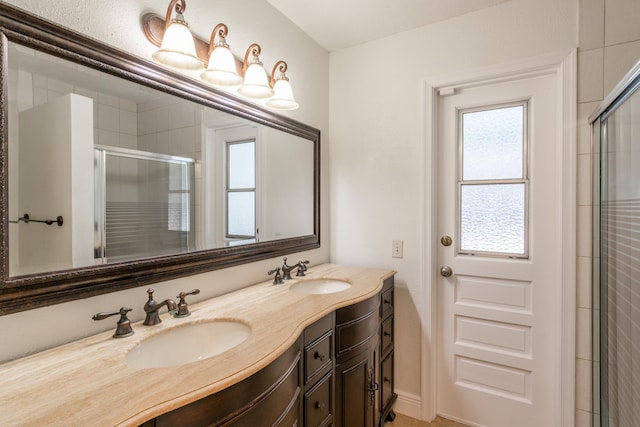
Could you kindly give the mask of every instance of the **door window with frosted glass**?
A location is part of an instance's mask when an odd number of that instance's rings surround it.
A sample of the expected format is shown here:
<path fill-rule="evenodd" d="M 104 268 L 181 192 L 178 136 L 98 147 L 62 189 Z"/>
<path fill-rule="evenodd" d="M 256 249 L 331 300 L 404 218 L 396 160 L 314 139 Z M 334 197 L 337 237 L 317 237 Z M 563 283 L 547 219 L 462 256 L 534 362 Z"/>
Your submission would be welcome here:
<path fill-rule="evenodd" d="M 528 157 L 527 130 L 527 103 L 520 103 L 462 110 L 458 114 L 459 129 L 458 182 L 458 253 L 468 255 L 488 255 L 521 258 L 528 258 L 527 208 L 528 181 L 527 172 Z"/>

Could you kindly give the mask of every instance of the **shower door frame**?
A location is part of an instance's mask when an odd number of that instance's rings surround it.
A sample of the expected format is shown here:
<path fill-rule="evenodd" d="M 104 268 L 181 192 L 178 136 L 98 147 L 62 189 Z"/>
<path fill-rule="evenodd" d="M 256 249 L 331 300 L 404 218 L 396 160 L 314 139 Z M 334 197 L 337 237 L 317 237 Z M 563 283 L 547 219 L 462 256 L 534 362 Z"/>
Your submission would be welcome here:
<path fill-rule="evenodd" d="M 106 251 L 107 247 L 106 236 L 106 156 L 109 155 L 132 159 L 156 161 L 184 165 L 195 164 L 196 160 L 189 158 L 117 147 L 94 144 L 94 254 L 94 260 L 96 265 L 109 263 Z M 186 168 L 188 182 L 192 181 L 194 177 L 190 175 L 189 167 Z M 193 197 L 198 197 L 194 188 Z M 197 236 L 193 241 L 194 248 L 197 240 Z M 100 181 L 97 180 L 99 175 Z"/>
<path fill-rule="evenodd" d="M 609 427 L 610 414 L 608 403 L 609 399 L 608 386 L 608 351 L 606 346 L 601 346 L 602 341 L 608 343 L 608 311 L 604 309 L 608 304 L 608 287 L 602 287 L 602 278 L 607 276 L 608 272 L 603 254 L 602 237 L 606 231 L 606 225 L 602 217 L 601 202 L 606 191 L 603 185 L 603 178 L 608 176 L 608 165 L 606 156 L 608 152 L 608 118 L 612 115 L 636 92 L 640 93 L 640 60 L 626 74 L 591 115 L 588 121 L 592 128 L 592 150 L 594 154 L 593 163 L 593 186 L 594 190 L 593 199 L 593 222 L 592 257 L 593 261 L 592 270 L 593 301 L 592 328 L 592 357 L 599 356 L 594 360 L 592 372 L 592 387 L 593 423 L 602 427 Z"/>

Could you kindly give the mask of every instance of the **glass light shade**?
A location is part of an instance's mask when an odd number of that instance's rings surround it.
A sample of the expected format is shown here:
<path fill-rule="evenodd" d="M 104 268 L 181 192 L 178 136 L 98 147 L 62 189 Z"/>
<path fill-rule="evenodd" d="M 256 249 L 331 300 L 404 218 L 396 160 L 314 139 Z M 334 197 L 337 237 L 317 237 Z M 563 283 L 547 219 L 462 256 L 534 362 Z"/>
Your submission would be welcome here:
<path fill-rule="evenodd" d="M 159 50 L 152 54 L 152 58 L 157 62 L 177 68 L 195 70 L 203 68 L 203 63 L 197 56 L 193 37 L 188 27 L 184 21 L 173 20 L 165 32 L 161 46 Z"/>
<path fill-rule="evenodd" d="M 238 90 L 239 94 L 248 98 L 261 99 L 268 98 L 274 95 L 274 91 L 269 85 L 267 74 L 261 64 L 257 63 L 252 63 L 247 69 L 245 75 L 243 84 Z"/>
<path fill-rule="evenodd" d="M 294 100 L 292 88 L 288 80 L 286 79 L 280 79 L 275 82 L 274 87 L 274 96 L 267 101 L 266 105 L 271 108 L 283 110 L 293 110 L 298 108 L 299 104 Z"/>
<path fill-rule="evenodd" d="M 207 69 L 201 74 L 201 78 L 206 81 L 213 84 L 225 86 L 236 86 L 242 84 L 242 77 L 237 74 L 235 59 L 229 49 L 224 46 L 216 46 L 211 53 Z"/>

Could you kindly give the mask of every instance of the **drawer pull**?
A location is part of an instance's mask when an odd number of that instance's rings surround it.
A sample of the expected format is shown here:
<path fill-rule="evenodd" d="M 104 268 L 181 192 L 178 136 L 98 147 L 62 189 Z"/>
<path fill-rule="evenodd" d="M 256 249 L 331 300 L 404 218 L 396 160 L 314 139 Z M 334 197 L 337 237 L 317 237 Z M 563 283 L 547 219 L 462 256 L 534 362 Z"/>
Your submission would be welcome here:
<path fill-rule="evenodd" d="M 321 353 L 320 354 L 317 350 L 314 354 L 314 359 L 320 360 L 322 362 L 324 361 L 326 357 L 325 354 Z"/>
<path fill-rule="evenodd" d="M 391 383 L 391 379 L 387 377 L 384 377 L 383 380 L 384 382 Z"/>
<path fill-rule="evenodd" d="M 391 305 L 392 303 L 392 301 L 387 299 L 385 299 L 383 300 L 384 304 L 386 304 Z"/>
<path fill-rule="evenodd" d="M 384 331 L 383 334 L 385 336 L 391 336 L 391 333 L 387 331 Z"/>
<path fill-rule="evenodd" d="M 326 405 L 322 402 L 317 402 L 316 401 L 315 408 L 320 410 L 324 410 L 325 406 Z"/>

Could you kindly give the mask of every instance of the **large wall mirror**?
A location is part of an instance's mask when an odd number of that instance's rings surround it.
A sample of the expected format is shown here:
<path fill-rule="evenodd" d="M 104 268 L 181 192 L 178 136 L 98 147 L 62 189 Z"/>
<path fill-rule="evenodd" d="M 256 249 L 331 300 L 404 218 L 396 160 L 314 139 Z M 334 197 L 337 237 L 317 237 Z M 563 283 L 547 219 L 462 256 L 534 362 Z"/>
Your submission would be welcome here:
<path fill-rule="evenodd" d="M 0 286 L 0 315 L 18 311 L 319 247 L 319 130 L 278 115 L 49 22 L 5 4 L 0 4 L 1 53 L 2 57 L 1 188 L 2 282 Z"/>

